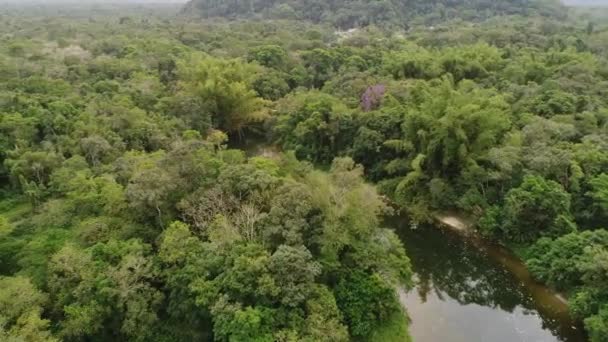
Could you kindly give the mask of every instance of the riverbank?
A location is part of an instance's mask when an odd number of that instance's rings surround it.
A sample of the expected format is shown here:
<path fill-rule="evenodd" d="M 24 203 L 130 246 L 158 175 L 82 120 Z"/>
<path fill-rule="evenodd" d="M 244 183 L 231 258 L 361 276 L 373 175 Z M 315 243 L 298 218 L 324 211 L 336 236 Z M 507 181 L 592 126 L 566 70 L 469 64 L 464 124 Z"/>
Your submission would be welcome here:
<path fill-rule="evenodd" d="M 411 261 L 415 281 L 413 290 L 399 292 L 402 306 L 407 308 L 410 319 L 410 333 L 414 341 L 423 342 L 447 341 L 454 342 L 482 342 L 486 341 L 501 342 L 526 341 L 559 342 L 587 342 L 582 326 L 570 317 L 567 306 L 558 302 L 552 292 L 531 278 L 522 275 L 521 271 L 526 269 L 521 261 L 504 254 L 504 250 L 493 244 L 476 240 L 474 232 L 466 235 L 461 231 L 436 224 L 426 224 L 412 225 L 406 216 L 397 215 L 386 219 L 386 226 L 395 230 L 406 248 L 406 252 Z"/>
<path fill-rule="evenodd" d="M 529 290 L 534 299 L 545 304 L 546 308 L 553 311 L 568 312 L 568 301 L 564 295 L 535 280 L 529 271 L 524 261 L 508 248 L 488 240 L 477 233 L 474 229 L 474 222 L 469 218 L 461 214 L 454 212 L 436 213 L 434 217 L 440 226 L 447 228 L 465 235 L 478 248 L 486 253 L 517 277 L 523 284 L 527 284 Z"/>
<path fill-rule="evenodd" d="M 425 246 L 419 254 L 433 254 L 437 249 L 450 256 L 429 258 L 443 261 L 441 265 L 426 268 L 434 271 L 421 271 L 418 264 L 416 293 L 426 299 L 416 300 L 416 295 L 397 288 L 400 302 L 416 321 L 415 335 L 423 341 L 434 341 L 452 336 L 459 331 L 467 331 L 474 336 L 491 338 L 484 329 L 475 326 L 478 321 L 512 340 L 524 337 L 517 332 L 523 328 L 527 337 L 543 341 L 557 341 L 580 342 L 585 340 L 582 327 L 570 317 L 567 302 L 561 295 L 534 280 L 522 259 L 510 250 L 483 237 L 475 229 L 475 220 L 455 211 L 436 213 L 434 221 L 445 229 L 416 227 L 413 231 L 436 230 L 441 237 L 432 240 L 422 239 L 405 249 L 410 252 L 419 246 Z M 249 156 L 273 158 L 280 149 L 275 146 L 250 141 L 243 149 Z M 377 332 L 377 336 L 406 336 L 403 324 L 406 320 L 402 317 L 389 322 Z M 433 315 L 443 318 L 447 325 L 440 328 L 427 322 L 426 317 Z M 401 216 L 395 219 L 404 223 L 406 228 L 391 224 L 396 230 L 413 229 L 406 218 Z M 438 335 L 427 336 L 429 330 L 442 330 Z M 436 273 L 431 282 L 423 274 Z M 546 327 L 551 331 L 551 335 L 559 339 L 553 340 L 547 335 Z M 470 247 L 458 247 L 457 240 Z M 476 342 L 468 335 L 462 337 Z M 453 243 L 445 244 L 445 238 Z M 407 246 L 406 237 L 401 237 Z M 389 340 L 384 337 L 375 340 Z"/>
<path fill-rule="evenodd" d="M 439 224 L 461 232 L 469 233 L 473 231 L 474 222 L 470 219 L 458 213 L 454 212 L 446 212 L 442 213 L 438 213 L 434 215 L 434 218 Z"/>

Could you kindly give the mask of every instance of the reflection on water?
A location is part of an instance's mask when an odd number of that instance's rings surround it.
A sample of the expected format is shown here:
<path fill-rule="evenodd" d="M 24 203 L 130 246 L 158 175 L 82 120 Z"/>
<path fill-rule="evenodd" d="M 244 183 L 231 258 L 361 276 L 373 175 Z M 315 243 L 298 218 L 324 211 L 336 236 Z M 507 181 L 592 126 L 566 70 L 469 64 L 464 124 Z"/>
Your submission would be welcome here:
<path fill-rule="evenodd" d="M 417 286 L 407 294 L 403 292 L 402 299 L 412 320 L 410 331 L 415 342 L 515 342 L 519 341 L 542 342 L 562 341 L 567 342 L 581 342 L 586 340 L 581 327 L 569 318 L 565 304 L 548 289 L 532 281 L 524 267 L 506 251 L 478 240 L 465 238 L 452 231 L 430 226 L 421 226 L 413 231 L 404 219 L 396 220 L 390 224 L 396 228 L 405 245 L 417 278 Z"/>
<path fill-rule="evenodd" d="M 280 148 L 267 142 L 267 139 L 262 136 L 257 136 L 254 135 L 246 137 L 242 137 L 242 139 L 230 139 L 228 144 L 228 148 L 242 150 L 249 157 L 258 157 L 275 158 L 280 152 Z"/>

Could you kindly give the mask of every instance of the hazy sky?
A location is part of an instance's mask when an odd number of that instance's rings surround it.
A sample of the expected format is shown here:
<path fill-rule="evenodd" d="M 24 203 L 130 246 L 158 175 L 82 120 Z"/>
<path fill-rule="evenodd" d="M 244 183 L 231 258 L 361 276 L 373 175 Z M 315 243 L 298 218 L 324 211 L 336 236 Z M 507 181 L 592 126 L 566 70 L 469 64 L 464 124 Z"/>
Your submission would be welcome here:
<path fill-rule="evenodd" d="M 184 3 L 190 0 L 0 0 L 0 3 L 24 3 L 28 2 L 45 3 L 56 3 L 75 2 L 84 3 L 82 2 L 93 3 L 118 3 L 125 2 L 148 3 Z M 608 0 L 563 0 L 561 1 L 567 4 L 604 4 L 608 5 Z"/>
<path fill-rule="evenodd" d="M 42 3 L 46 4 L 59 3 L 68 3 L 72 2 L 83 3 L 150 3 L 185 3 L 190 0 L 0 0 L 0 4 L 3 3 Z M 564 3 L 570 5 L 608 5 L 608 0 L 560 0 Z"/>
<path fill-rule="evenodd" d="M 0 4 L 3 3 L 41 3 L 45 4 L 60 3 L 113 3 L 185 3 L 190 0 L 0 0 Z"/>
<path fill-rule="evenodd" d="M 562 0 L 562 2 L 568 6 L 594 6 L 598 7 L 599 6 L 604 7 L 608 6 L 608 0 Z"/>

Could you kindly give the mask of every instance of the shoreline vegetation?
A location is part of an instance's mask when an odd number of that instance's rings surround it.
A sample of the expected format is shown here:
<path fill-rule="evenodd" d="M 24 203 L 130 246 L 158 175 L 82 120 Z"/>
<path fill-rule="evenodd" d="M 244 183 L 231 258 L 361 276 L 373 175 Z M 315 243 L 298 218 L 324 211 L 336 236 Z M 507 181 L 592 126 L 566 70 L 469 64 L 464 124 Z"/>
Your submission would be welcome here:
<path fill-rule="evenodd" d="M 444 229 L 448 229 L 456 233 L 469 241 L 479 250 L 492 260 L 499 263 L 515 277 L 531 296 L 537 304 L 540 310 L 549 316 L 562 321 L 562 324 L 572 324 L 582 329 L 582 321 L 572 317 L 572 322 L 567 321 L 570 319 L 564 320 L 564 317 L 571 317 L 569 301 L 565 294 L 535 279 L 522 257 L 516 253 L 513 249 L 493 241 L 489 240 L 474 229 L 475 223 L 465 215 L 453 211 L 449 211 L 444 213 L 438 213 L 434 215 L 435 221 Z"/>
<path fill-rule="evenodd" d="M 460 212 L 452 210 L 433 214 L 433 219 L 439 227 L 452 230 L 465 239 L 473 243 L 479 251 L 483 253 L 492 260 L 500 264 L 522 284 L 538 304 L 543 312 L 548 313 L 548 317 L 558 317 L 562 319 L 568 311 L 568 301 L 565 295 L 534 279 L 522 258 L 513 250 L 481 235 L 475 228 L 476 223 L 472 218 Z M 261 141 L 255 141 L 254 143 L 243 146 L 248 155 L 258 157 L 276 158 L 281 149 L 277 146 L 268 144 Z M 398 287 L 396 290 L 402 307 L 404 311 L 404 319 L 407 319 L 407 307 L 405 303 L 406 289 Z M 384 196 L 380 197 L 390 206 L 396 206 L 393 202 Z M 392 323 L 382 329 L 384 331 L 389 331 L 395 328 Z M 384 336 L 385 332 L 381 334 L 374 337 Z M 388 321 L 395 322 L 393 319 Z M 580 324 L 580 321 L 575 323 Z"/>
<path fill-rule="evenodd" d="M 569 295 L 570 313 L 582 321 L 591 342 L 608 341 L 608 47 L 608 12 L 567 9 L 558 0 L 231 0 L 193 0 L 184 6 L 116 4 L 42 5 L 13 4 L 0 10 L 0 340 L 75 341 L 212 341 L 223 342 L 362 341 L 407 335 L 396 288 L 412 286 L 413 272 L 401 239 L 381 224 L 391 201 L 416 223 L 455 207 L 438 219 L 462 232 L 472 225 L 458 213 L 475 214 L 478 232 L 512 248 L 528 268 L 503 249 L 478 241 L 484 251 L 530 283 L 538 281 Z M 264 137 L 273 147 L 250 152 L 235 145 L 247 138 Z M 530 292 L 558 310 L 566 310 L 564 303 L 539 285 Z"/>
<path fill-rule="evenodd" d="M 451 211 L 444 213 L 439 213 L 434 215 L 436 221 L 441 227 L 449 229 L 461 235 L 463 239 L 467 239 L 473 243 L 480 251 L 485 253 L 490 258 L 504 266 L 512 274 L 524 284 L 536 299 L 542 301 L 541 306 L 548 306 L 552 308 L 557 312 L 562 312 L 567 311 L 568 300 L 565 295 L 534 279 L 525 263 L 519 255 L 513 250 L 494 241 L 492 241 L 481 235 L 473 228 L 475 224 L 472 220 L 464 215 Z M 553 297 L 556 300 L 546 300 Z"/>

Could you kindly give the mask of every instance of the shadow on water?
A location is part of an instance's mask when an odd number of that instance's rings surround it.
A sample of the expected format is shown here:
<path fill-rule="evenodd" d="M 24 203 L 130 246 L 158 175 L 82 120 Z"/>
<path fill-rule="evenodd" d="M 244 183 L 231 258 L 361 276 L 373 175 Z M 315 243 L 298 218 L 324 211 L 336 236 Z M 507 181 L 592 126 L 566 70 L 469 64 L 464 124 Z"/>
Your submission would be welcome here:
<path fill-rule="evenodd" d="M 249 157 L 262 157 L 273 158 L 277 156 L 280 152 L 280 148 L 268 142 L 264 136 L 251 134 L 243 137 L 239 139 L 230 139 L 228 144 L 228 148 L 240 150 L 244 152 Z"/>
<path fill-rule="evenodd" d="M 502 247 L 472 236 L 465 236 L 460 232 L 435 226 L 422 226 L 412 231 L 407 218 L 396 216 L 385 220 L 386 225 L 395 229 L 403 242 L 417 278 L 416 287 L 408 293 L 401 292 L 401 299 L 411 319 L 410 332 L 415 342 L 583 342 L 587 340 L 581 325 L 570 318 L 566 302 L 547 287 L 534 281 L 523 263 L 510 252 Z M 229 147 L 243 150 L 249 157 L 256 156 L 274 157 L 280 152 L 280 148 L 268 144 L 263 137 L 250 137 L 242 140 L 231 140 Z"/>
<path fill-rule="evenodd" d="M 387 219 L 387 224 L 395 229 L 403 241 L 417 278 L 416 287 L 408 293 L 403 293 L 401 298 L 411 318 L 411 333 L 415 342 L 515 342 L 519 341 L 542 342 L 562 341 L 567 342 L 586 342 L 582 327 L 569 316 L 566 303 L 548 288 L 534 281 L 523 264 L 507 250 L 476 237 L 466 237 L 454 231 L 433 226 L 419 226 L 416 230 L 411 229 L 406 219 L 396 217 Z"/>

